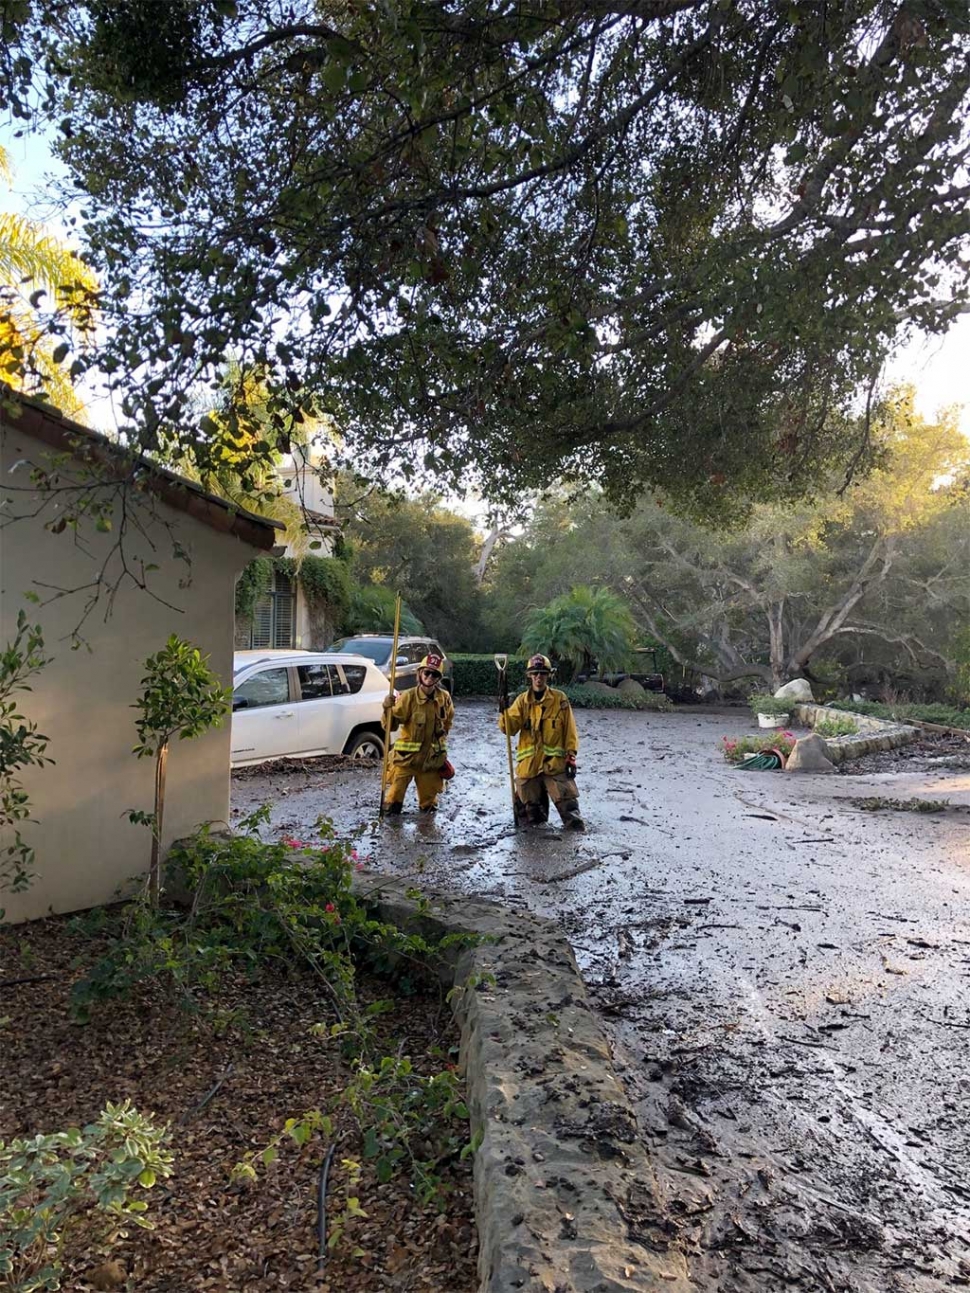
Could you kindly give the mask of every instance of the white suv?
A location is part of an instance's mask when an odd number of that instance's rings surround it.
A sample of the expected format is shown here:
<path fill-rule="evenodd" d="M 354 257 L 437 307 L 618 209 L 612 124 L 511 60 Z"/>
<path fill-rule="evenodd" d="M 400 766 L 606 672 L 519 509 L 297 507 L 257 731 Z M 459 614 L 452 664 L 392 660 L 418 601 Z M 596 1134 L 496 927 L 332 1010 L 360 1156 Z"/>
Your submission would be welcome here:
<path fill-rule="evenodd" d="M 231 762 L 234 768 L 276 758 L 345 754 L 356 759 L 383 757 L 382 701 L 388 690 L 387 680 L 373 662 L 362 656 L 289 650 L 247 650 L 234 653 Z"/>

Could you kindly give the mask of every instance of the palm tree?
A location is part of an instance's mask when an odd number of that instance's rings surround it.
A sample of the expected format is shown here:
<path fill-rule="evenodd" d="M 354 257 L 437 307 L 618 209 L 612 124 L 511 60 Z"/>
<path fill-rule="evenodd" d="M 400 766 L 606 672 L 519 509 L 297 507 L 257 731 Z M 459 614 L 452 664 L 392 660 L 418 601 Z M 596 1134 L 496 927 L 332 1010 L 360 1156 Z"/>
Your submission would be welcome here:
<path fill-rule="evenodd" d="M 528 616 L 520 650 L 524 654 L 543 652 L 571 666 L 572 676 L 582 671 L 590 672 L 595 659 L 602 671 L 622 670 L 628 665 L 636 637 L 636 627 L 630 611 L 622 600 L 608 589 L 602 588 L 594 590 L 587 586 L 578 586 Z"/>
<path fill-rule="evenodd" d="M 74 327 L 83 336 L 93 328 L 93 306 L 98 284 L 94 273 L 67 247 L 38 223 L 12 213 L 0 213 L 0 379 L 17 389 L 40 394 L 73 418 L 83 416 L 83 407 L 61 362 L 67 353 L 63 347 L 54 348 L 50 339 L 50 324 L 56 320 Z M 11 174 L 7 151 L 0 145 L 0 178 L 9 182 Z M 52 305 L 41 315 L 41 298 L 46 294 Z"/>

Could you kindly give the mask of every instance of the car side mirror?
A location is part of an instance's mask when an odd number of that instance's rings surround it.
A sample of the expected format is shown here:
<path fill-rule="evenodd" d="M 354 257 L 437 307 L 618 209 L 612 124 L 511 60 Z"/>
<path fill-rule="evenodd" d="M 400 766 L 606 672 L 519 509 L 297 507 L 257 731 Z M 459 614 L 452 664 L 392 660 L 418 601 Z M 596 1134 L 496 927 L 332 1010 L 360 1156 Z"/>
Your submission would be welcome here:
<path fill-rule="evenodd" d="M 233 712 L 248 707 L 248 700 L 243 697 L 233 699 L 232 708 Z"/>
<path fill-rule="evenodd" d="M 399 655 L 396 659 L 396 668 L 407 664 L 411 662 L 406 655 Z"/>

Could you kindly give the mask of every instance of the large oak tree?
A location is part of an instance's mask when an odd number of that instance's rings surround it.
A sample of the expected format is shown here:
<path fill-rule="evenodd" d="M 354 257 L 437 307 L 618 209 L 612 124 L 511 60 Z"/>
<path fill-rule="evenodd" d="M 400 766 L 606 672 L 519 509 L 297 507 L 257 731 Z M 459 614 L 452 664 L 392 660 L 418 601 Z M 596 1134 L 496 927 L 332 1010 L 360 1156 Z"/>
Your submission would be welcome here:
<path fill-rule="evenodd" d="M 26 118 L 46 113 L 59 132 L 59 150 L 88 201 L 81 223 L 108 297 L 111 336 L 100 358 L 149 448 L 171 426 L 192 438 L 193 386 L 216 376 L 228 351 L 273 376 L 281 418 L 309 389 L 346 429 L 352 453 L 459 486 L 475 475 L 492 497 L 513 497 L 556 476 L 599 480 L 614 498 L 630 501 L 646 483 L 711 513 L 730 495 L 792 496 L 814 472 L 838 462 L 849 474 L 867 460 L 866 434 L 843 413 L 850 396 L 874 383 L 887 348 L 907 325 L 942 330 L 966 301 L 968 212 L 966 107 L 970 85 L 970 18 L 965 0 L 533 0 L 165 0 L 10 0 L 2 7 L 7 101 Z"/>

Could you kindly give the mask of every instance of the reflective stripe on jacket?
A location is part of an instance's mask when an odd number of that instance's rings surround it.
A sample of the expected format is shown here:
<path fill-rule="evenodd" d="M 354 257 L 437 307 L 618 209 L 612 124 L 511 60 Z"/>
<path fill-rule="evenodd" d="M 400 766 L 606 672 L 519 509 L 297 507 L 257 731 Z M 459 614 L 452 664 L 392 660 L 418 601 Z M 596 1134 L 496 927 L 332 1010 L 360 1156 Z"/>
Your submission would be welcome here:
<path fill-rule="evenodd" d="M 402 692 L 391 712 L 395 727 L 400 726 L 400 733 L 393 747 L 393 764 L 414 770 L 429 771 L 442 768 L 447 758 L 447 736 L 454 718 L 454 706 L 447 692 L 439 687 L 429 699 L 416 687 Z"/>
<path fill-rule="evenodd" d="M 520 694 L 499 717 L 499 730 L 520 734 L 516 756 L 516 775 L 525 779 L 543 774 L 553 775 L 564 771 L 567 755 L 575 756 L 578 751 L 578 736 L 570 703 L 564 693 L 556 689 L 547 688 L 540 702 L 531 690 Z"/>

